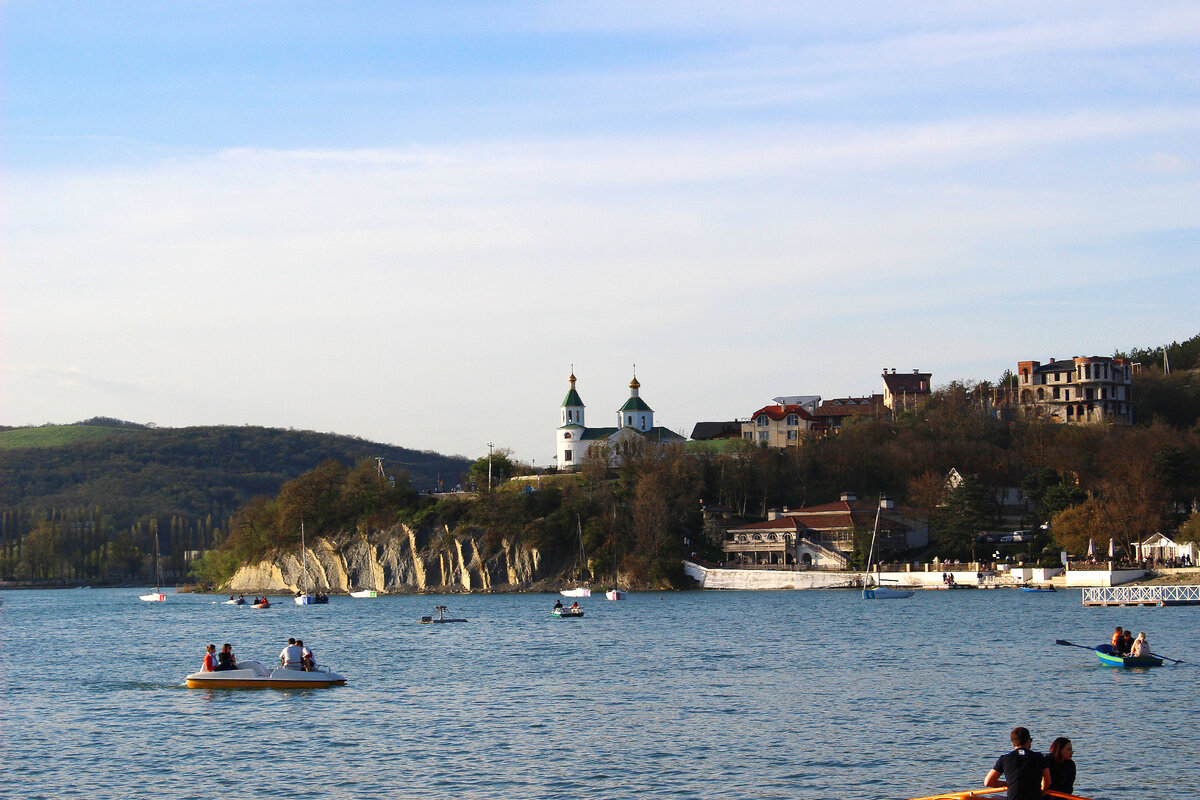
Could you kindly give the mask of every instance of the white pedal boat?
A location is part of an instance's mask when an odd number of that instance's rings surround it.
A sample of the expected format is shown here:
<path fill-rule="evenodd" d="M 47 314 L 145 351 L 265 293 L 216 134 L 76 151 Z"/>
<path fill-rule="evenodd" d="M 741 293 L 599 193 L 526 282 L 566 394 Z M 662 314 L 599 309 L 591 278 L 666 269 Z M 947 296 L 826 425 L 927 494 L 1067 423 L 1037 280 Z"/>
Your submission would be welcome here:
<path fill-rule="evenodd" d="M 263 688 L 276 689 L 321 688 L 344 685 L 347 679 L 325 667 L 319 667 L 314 672 L 281 667 L 270 670 L 259 661 L 241 661 L 235 670 L 195 672 L 186 676 L 187 688 Z"/>

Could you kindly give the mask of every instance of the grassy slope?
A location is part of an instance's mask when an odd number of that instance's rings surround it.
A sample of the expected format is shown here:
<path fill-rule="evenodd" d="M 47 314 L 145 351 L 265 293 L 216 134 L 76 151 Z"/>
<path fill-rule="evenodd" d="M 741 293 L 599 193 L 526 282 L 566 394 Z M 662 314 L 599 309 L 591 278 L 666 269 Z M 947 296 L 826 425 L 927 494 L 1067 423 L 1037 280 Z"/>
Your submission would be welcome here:
<path fill-rule="evenodd" d="M 114 436 L 129 434 L 134 429 L 83 425 L 53 425 L 40 427 L 18 428 L 0 431 L 0 449 L 57 447 Z"/>

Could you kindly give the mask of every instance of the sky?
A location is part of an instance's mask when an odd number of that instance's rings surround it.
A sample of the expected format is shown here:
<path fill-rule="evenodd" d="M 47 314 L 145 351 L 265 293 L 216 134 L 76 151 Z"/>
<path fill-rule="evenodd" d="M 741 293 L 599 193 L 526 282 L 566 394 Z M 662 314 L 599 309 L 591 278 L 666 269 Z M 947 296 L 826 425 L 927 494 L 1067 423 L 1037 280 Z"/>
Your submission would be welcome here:
<path fill-rule="evenodd" d="M 658 423 L 687 435 L 697 421 L 745 418 L 778 395 L 859 396 L 881 391 L 883 369 L 931 371 L 934 383 L 996 379 L 1019 361 L 1097 355 L 1186 339 L 1200 332 L 1200 11 L 1196 2 L 600 2 L 73 2 L 0 0 L 0 425 L 68 423 L 100 415 L 165 426 L 244 424 L 323 431 L 475 458 L 494 444 L 539 467 L 553 464 L 558 413 L 573 367 L 591 425 L 613 425 L 635 371 Z"/>

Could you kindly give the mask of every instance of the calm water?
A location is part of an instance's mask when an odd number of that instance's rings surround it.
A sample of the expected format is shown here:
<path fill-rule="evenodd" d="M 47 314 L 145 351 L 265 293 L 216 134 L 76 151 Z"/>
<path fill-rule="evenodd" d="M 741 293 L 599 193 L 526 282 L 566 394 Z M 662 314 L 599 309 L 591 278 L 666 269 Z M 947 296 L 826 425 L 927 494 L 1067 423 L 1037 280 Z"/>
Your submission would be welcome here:
<path fill-rule="evenodd" d="M 585 599 L 586 619 L 551 618 L 549 595 L 336 598 L 327 606 L 297 607 L 288 600 L 264 611 L 216 604 L 213 597 L 169 594 L 167 604 L 141 603 L 135 589 L 0 593 L 0 796 L 28 798 L 220 797 L 413 798 L 901 798 L 979 785 L 1016 723 L 1028 725 L 1042 750 L 1060 733 L 1073 738 L 1080 775 L 1076 790 L 1097 798 L 1174 799 L 1200 797 L 1200 759 L 1196 759 L 1200 669 L 1192 664 L 1129 672 L 1100 667 L 1093 653 L 1054 645 L 1057 637 L 1091 645 L 1105 641 L 1115 623 L 1147 631 L 1157 652 L 1200 663 L 1200 609 L 1084 609 L 1077 591 L 1043 594 L 997 591 L 924 592 L 907 601 L 864 602 L 851 592 L 797 592 L 634 594 L 624 603 Z M 239 658 L 273 661 L 289 635 L 302 637 L 324 662 L 351 679 L 345 688 L 303 691 L 209 691 L 181 688 L 184 675 L 199 668 L 205 643 L 231 642 Z M 432 626 L 415 623 L 439 603 L 468 624 Z"/>

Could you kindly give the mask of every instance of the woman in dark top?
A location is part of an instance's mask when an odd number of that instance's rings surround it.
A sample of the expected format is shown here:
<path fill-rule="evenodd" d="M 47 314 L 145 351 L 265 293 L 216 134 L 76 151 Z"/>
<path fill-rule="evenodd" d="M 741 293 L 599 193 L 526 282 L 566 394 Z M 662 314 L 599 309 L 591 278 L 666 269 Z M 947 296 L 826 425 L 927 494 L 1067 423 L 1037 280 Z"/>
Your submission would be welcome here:
<path fill-rule="evenodd" d="M 218 664 L 216 671 L 233 670 L 237 669 L 236 660 L 231 649 L 231 644 L 225 643 L 221 651 L 218 655 Z"/>
<path fill-rule="evenodd" d="M 1052 742 L 1046 764 L 1050 772 L 1051 780 L 1048 789 L 1069 794 L 1073 794 L 1073 787 L 1076 775 L 1076 765 L 1072 759 L 1073 753 L 1073 748 L 1070 740 L 1065 737 L 1058 737 Z"/>

